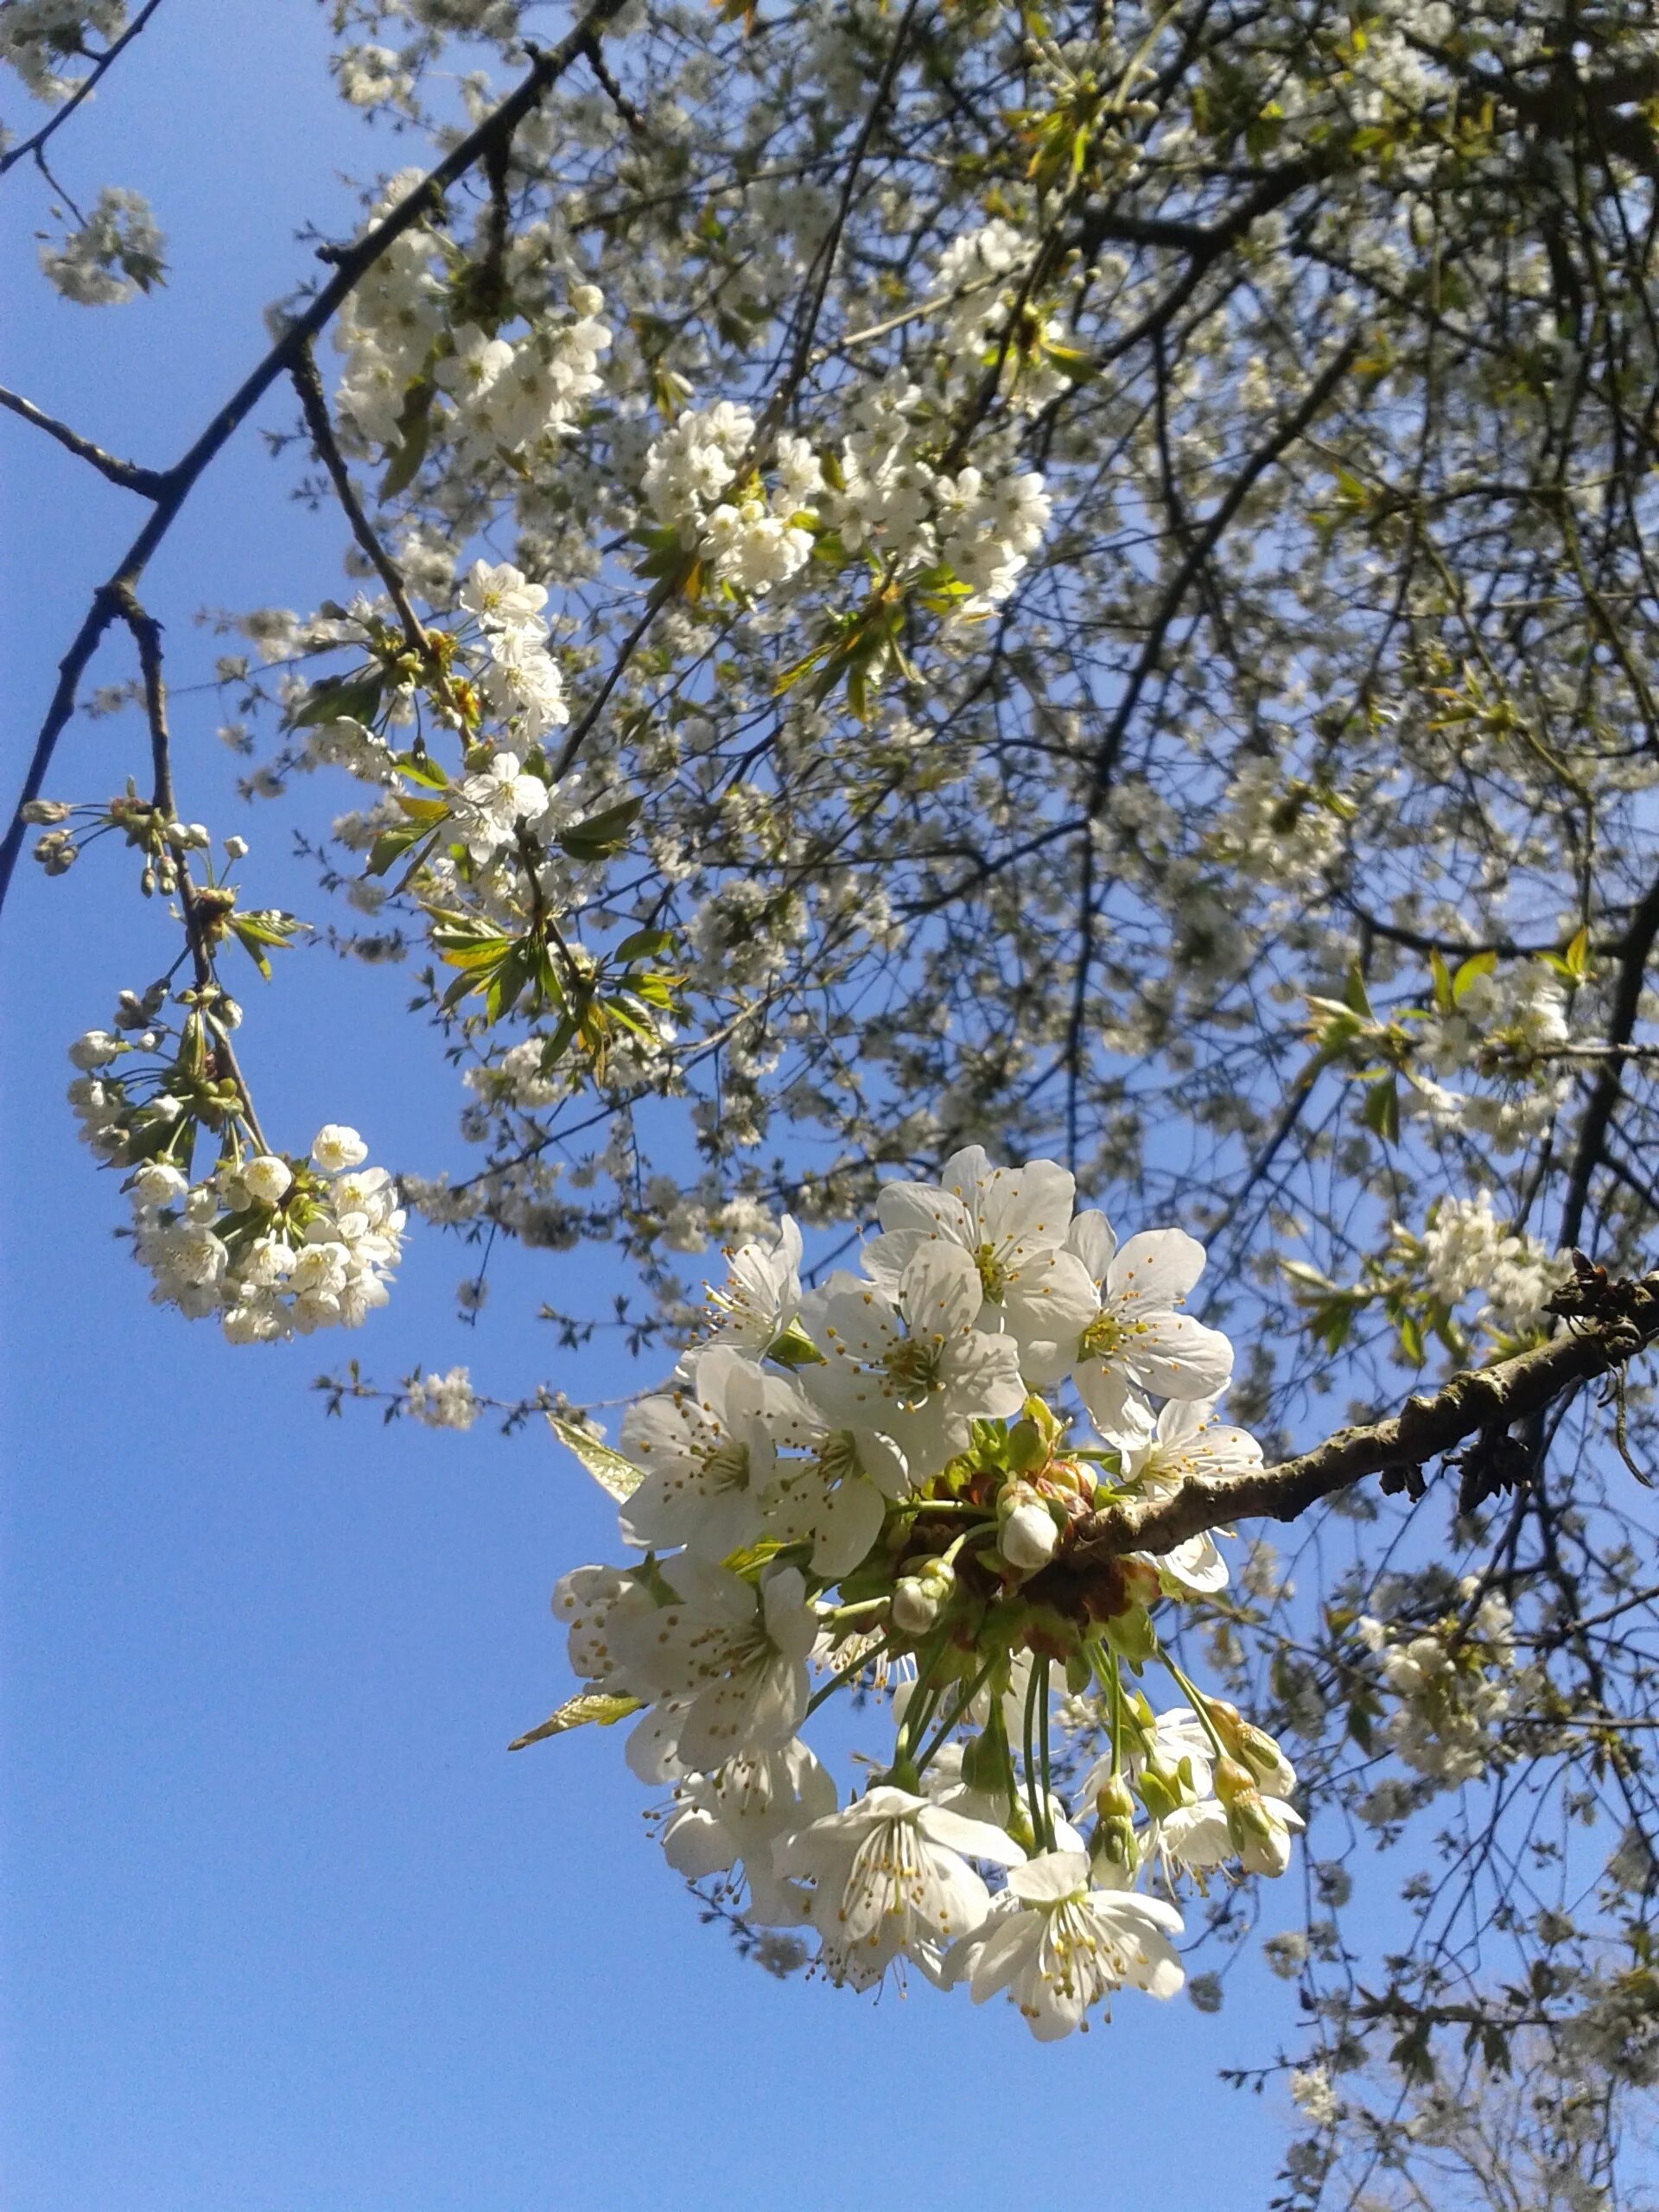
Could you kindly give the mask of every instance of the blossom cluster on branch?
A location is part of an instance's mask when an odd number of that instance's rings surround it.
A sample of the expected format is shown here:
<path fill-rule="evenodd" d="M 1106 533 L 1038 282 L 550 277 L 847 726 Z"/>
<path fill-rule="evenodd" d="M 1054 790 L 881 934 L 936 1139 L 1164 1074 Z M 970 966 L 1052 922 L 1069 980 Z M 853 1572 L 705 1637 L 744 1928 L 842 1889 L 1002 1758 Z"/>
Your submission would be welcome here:
<path fill-rule="evenodd" d="M 1065 2035 L 1124 1984 L 1166 1997 L 1180 1986 L 1179 1911 L 1147 1882 L 1285 1871 L 1301 1816 L 1288 1802 L 1295 1776 L 1272 1739 L 1193 1686 L 1163 1645 L 1153 1614 L 1166 1600 L 1223 1587 L 1227 1568 L 1208 1535 L 1166 1554 L 1091 1565 L 1073 1552 L 1083 1516 L 1116 1497 L 1157 1497 L 1193 1471 L 1260 1464 L 1255 1440 L 1214 1418 L 1232 1348 L 1182 1309 L 1204 1258 L 1179 1230 L 1142 1232 L 1119 1248 L 1100 1213 L 1073 1213 L 1073 1179 L 1050 1160 L 1004 1169 L 972 1147 L 946 1162 L 941 1184 L 886 1184 L 861 1277 L 839 1272 L 803 1295 L 796 1224 L 741 1249 L 670 1389 L 630 1410 L 614 1453 L 569 1430 L 571 1445 L 621 1501 L 620 1526 L 640 1565 L 575 1569 L 554 1592 L 574 1669 L 589 1686 L 543 1731 L 637 1713 L 627 1754 L 636 1775 L 673 1789 L 659 1832 L 671 1866 L 694 1878 L 720 1874 L 744 1920 L 771 1931 L 811 1925 L 825 1974 L 867 1988 L 903 1961 L 980 1999 L 1006 1989 L 1039 2038 Z M 896 1732 L 849 1802 L 798 1732 L 833 1695 L 852 1692 L 892 1714 Z M 1070 1813 L 1057 1794 L 1056 1735 L 1065 1726 L 1104 1730 L 1108 1746 L 1078 1779 Z M 1189 1701 L 1159 1713 L 1126 1678 L 1160 1665 Z M 1069 1372 L 1097 1431 L 1084 1442 L 1049 1400 Z"/>

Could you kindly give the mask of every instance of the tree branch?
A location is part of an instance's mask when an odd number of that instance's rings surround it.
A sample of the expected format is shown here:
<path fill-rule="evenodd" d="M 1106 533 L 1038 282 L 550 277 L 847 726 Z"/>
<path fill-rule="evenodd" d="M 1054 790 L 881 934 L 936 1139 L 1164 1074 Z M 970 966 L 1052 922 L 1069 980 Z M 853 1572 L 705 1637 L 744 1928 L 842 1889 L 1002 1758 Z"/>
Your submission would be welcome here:
<path fill-rule="evenodd" d="M 499 141 L 509 138 L 565 69 L 588 52 L 598 31 L 621 10 L 626 0 L 596 0 L 584 16 L 556 46 L 543 51 L 519 86 L 375 226 L 338 256 L 335 273 L 216 414 L 181 460 L 165 475 L 154 513 L 130 547 L 111 577 L 95 592 L 87 615 L 60 665 L 60 677 L 35 746 L 16 812 L 0 847 L 0 908 L 3 906 L 25 834 L 22 808 L 41 795 L 58 740 L 73 712 L 77 686 L 118 607 L 119 592 L 134 588 L 203 473 L 273 384 L 288 374 L 388 246 L 438 205 L 445 190 L 474 168 Z"/>
<path fill-rule="evenodd" d="M 1375 1423 L 1343 1429 L 1308 1452 L 1274 1466 L 1236 1476 L 1187 1478 L 1169 1497 L 1109 1503 L 1077 1522 L 1067 1566 L 1103 1562 L 1132 1551 L 1166 1552 L 1198 1535 L 1243 1517 L 1294 1521 L 1319 1500 L 1374 1474 L 1423 1465 L 1484 1430 L 1505 1431 L 1588 1381 L 1622 1366 L 1659 1338 L 1659 1273 L 1618 1287 L 1618 1314 L 1569 1329 L 1541 1347 L 1489 1368 L 1459 1372 L 1433 1394 L 1413 1395 L 1399 1414 Z"/>
<path fill-rule="evenodd" d="M 309 342 L 301 347 L 290 372 L 314 446 L 327 474 L 354 538 L 384 583 L 410 648 L 424 659 L 429 652 L 429 640 L 409 598 L 405 582 L 372 527 L 352 484 L 346 465 L 335 437 Z"/>
<path fill-rule="evenodd" d="M 16 393 L 0 385 L 0 405 L 41 429 L 117 485 L 153 499 L 162 496 L 167 480 L 163 474 L 118 458 Z"/>
<path fill-rule="evenodd" d="M 48 142 L 90 94 L 122 52 L 138 36 L 161 4 L 161 0 L 149 0 L 122 35 L 98 59 L 95 65 L 60 108 L 31 137 L 0 154 L 0 177 L 19 161 L 32 157 L 46 174 L 42 153 Z"/>

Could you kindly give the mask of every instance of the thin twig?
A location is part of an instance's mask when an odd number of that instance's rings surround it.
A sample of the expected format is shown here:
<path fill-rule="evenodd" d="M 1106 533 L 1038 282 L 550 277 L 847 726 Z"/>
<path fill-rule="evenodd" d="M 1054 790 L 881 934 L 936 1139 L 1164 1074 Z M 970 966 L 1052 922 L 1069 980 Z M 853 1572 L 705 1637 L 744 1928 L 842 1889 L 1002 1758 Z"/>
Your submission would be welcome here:
<path fill-rule="evenodd" d="M 429 652 L 429 642 L 409 598 L 405 582 L 370 522 L 353 486 L 329 417 L 327 403 L 309 342 L 302 346 L 289 370 L 313 443 L 324 466 L 356 541 L 385 585 L 410 648 L 424 659 Z"/>
<path fill-rule="evenodd" d="M 41 429 L 117 485 L 153 499 L 160 498 L 167 488 L 163 474 L 116 457 L 17 393 L 0 385 L 0 405 Z"/>
<path fill-rule="evenodd" d="M 72 95 L 36 133 L 0 154 L 0 177 L 19 161 L 33 157 L 51 182 L 42 157 L 44 147 L 54 133 L 84 102 L 123 51 L 138 36 L 161 4 L 161 0 L 149 0 L 123 35 L 101 55 L 86 78 L 79 81 Z"/>

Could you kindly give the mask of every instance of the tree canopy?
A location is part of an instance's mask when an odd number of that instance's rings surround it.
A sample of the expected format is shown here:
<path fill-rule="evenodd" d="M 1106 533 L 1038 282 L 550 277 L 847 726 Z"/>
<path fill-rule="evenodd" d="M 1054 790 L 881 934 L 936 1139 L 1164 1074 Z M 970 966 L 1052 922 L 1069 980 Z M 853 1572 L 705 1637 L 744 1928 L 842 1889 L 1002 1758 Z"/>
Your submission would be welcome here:
<path fill-rule="evenodd" d="M 556 1390 L 487 1399 L 461 1370 L 376 1383 L 372 1350 L 327 1389 L 442 1427 L 541 1419 L 619 1501 L 628 1561 L 559 1582 L 577 1694 L 526 1741 L 626 1716 L 670 1860 L 766 1966 L 1010 1990 L 1038 2034 L 1062 2034 L 1119 1985 L 1216 2004 L 1265 1879 L 1294 1870 L 1306 1926 L 1270 1954 L 1302 1996 L 1299 2047 L 1262 2051 L 1301 2109 L 1281 2203 L 1632 2202 L 1620 2151 L 1658 2060 L 1652 1406 L 1643 1354 L 1659 1335 L 1653 951 L 1659 931 L 1659 31 L 1631 0 L 1022 6 L 999 0 L 604 0 L 576 15 L 506 0 L 330 0 L 340 92 L 371 124 L 357 234 L 319 242 L 222 408 L 178 458 L 118 459 L 36 394 L 0 399 L 134 498 L 135 532 L 67 648 L 2 864 L 124 870 L 173 945 L 73 1046 L 71 1099 L 157 1298 L 240 1348 L 344 1325 L 385 1345 L 393 1272 L 457 1238 L 480 1284 L 498 1239 L 538 1249 L 563 1348 Z M 264 902 L 242 840 L 194 823 L 148 566 L 225 445 L 268 397 L 289 406 L 273 478 L 336 512 L 349 596 L 228 621 L 218 683 L 250 791 L 292 803 L 340 956 L 390 966 L 386 1005 L 442 1034 L 467 1148 L 377 1166 L 355 1128 L 262 1126 L 257 978 L 310 925 Z M 158 1 L 5 0 L 0 47 L 36 103 L 0 163 L 36 162 L 67 210 L 40 261 L 66 298 L 111 308 L 165 280 L 164 218 L 124 186 L 72 202 L 55 171 L 96 165 L 95 117 Z M 612 1443 L 584 1413 L 579 1249 L 625 1253 L 643 1392 Z M 101 791 L 75 726 L 99 652 L 143 702 L 149 745 Z M 796 1731 L 831 1698 L 868 1736 L 868 1774 L 830 1774 Z"/>

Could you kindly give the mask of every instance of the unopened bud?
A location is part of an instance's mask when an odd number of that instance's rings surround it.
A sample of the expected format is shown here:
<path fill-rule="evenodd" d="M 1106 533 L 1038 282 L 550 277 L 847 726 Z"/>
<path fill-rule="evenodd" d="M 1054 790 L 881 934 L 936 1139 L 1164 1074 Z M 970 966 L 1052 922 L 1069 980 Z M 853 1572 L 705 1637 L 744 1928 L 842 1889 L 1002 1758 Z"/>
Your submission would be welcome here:
<path fill-rule="evenodd" d="M 1096 1795 L 1097 1823 L 1089 1851 L 1096 1878 L 1112 1886 L 1120 1886 L 1135 1866 L 1137 1853 L 1134 1821 L 1135 1802 L 1122 1776 L 1115 1774 Z"/>
<path fill-rule="evenodd" d="M 1216 1795 L 1224 1803 L 1230 1804 L 1237 1797 L 1247 1793 L 1256 1795 L 1255 1782 L 1249 1771 L 1229 1756 L 1216 1762 L 1212 1784 Z"/>
<path fill-rule="evenodd" d="M 1159 1821 L 1197 1800 L 1198 1794 L 1193 1786 L 1190 1758 L 1183 1758 L 1177 1766 L 1156 1758 L 1148 1760 L 1136 1779 L 1136 1788 L 1150 1817 Z"/>
<path fill-rule="evenodd" d="M 915 1571 L 900 1578 L 896 1583 L 890 1609 L 891 1624 L 902 1633 L 912 1637 L 924 1634 L 934 1625 L 948 1602 L 955 1586 L 955 1570 L 940 1558 L 922 1561 Z"/>
<path fill-rule="evenodd" d="M 20 810 L 21 820 L 31 825 L 46 826 L 59 824 L 67 819 L 72 810 L 68 803 L 36 799 L 26 803 Z"/>
<path fill-rule="evenodd" d="M 1016 1505 L 1002 1522 L 998 1540 L 999 1548 L 1010 1565 L 1024 1573 L 1033 1573 L 1046 1566 L 1052 1556 L 1058 1540 L 1058 1529 L 1046 1505 L 1033 1500 Z"/>
<path fill-rule="evenodd" d="M 1273 1796 L 1287 1797 L 1295 1786 L 1295 1772 L 1272 1735 L 1243 1719 L 1237 1707 L 1226 1700 L 1212 1699 L 1205 1701 L 1212 1725 L 1232 1758 L 1247 1769 L 1256 1785 Z"/>
<path fill-rule="evenodd" d="M 238 836 L 232 836 L 224 840 L 224 849 L 227 858 L 233 861 L 245 857 L 249 850 L 248 842 Z"/>
<path fill-rule="evenodd" d="M 1230 1839 L 1246 1872 L 1277 1878 L 1286 1872 L 1291 1857 L 1291 1836 L 1281 1808 L 1270 1808 L 1258 1792 L 1252 1789 L 1241 1791 L 1227 1804 L 1227 1822 Z"/>

